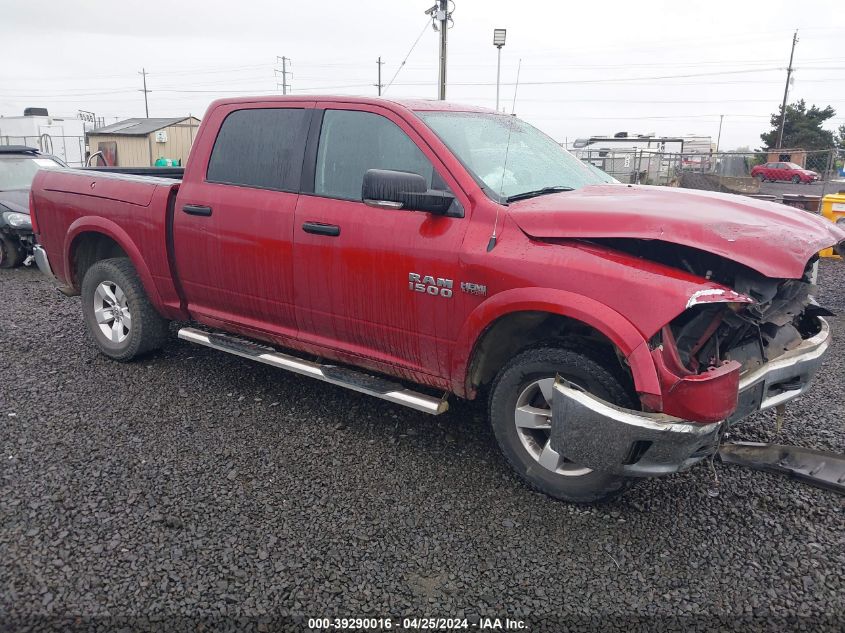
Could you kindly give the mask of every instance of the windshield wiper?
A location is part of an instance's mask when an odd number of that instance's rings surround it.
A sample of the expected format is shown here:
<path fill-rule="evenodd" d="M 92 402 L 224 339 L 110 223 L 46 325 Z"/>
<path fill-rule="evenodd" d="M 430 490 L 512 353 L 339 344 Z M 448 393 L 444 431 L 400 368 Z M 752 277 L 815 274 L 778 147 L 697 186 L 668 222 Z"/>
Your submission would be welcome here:
<path fill-rule="evenodd" d="M 546 187 L 536 190 L 524 192 L 512 195 L 506 198 L 506 202 L 510 203 L 516 201 L 530 198 L 548 194 L 560 192 L 573 191 L 575 188 L 566 186 L 557 185 Z"/>

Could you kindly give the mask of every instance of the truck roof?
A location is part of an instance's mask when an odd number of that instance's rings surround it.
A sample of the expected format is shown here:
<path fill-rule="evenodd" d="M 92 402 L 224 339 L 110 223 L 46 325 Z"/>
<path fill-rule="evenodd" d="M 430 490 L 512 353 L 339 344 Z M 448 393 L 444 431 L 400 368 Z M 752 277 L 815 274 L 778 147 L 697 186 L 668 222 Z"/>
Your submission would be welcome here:
<path fill-rule="evenodd" d="M 232 98 L 224 98 L 216 100 L 209 106 L 209 110 L 220 105 L 229 104 L 263 102 L 277 102 L 281 103 L 292 102 L 311 102 L 316 101 L 338 103 L 352 103 L 364 105 L 389 105 L 398 106 L 413 111 L 442 111 L 495 113 L 495 110 L 477 106 L 446 101 L 422 99 L 395 99 L 383 97 L 365 97 L 346 95 L 323 95 L 265 96 L 247 96 Z"/>

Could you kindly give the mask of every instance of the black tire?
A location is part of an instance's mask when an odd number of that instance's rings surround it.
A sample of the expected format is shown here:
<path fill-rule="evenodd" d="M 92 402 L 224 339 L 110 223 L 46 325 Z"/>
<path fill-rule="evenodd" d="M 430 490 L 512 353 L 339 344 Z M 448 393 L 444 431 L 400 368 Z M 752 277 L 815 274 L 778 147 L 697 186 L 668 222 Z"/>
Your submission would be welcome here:
<path fill-rule="evenodd" d="M 800 184 L 801 182 L 801 177 L 796 175 L 792 177 L 791 180 L 793 184 Z"/>
<path fill-rule="evenodd" d="M 513 469 L 534 488 L 554 498 L 575 503 L 595 503 L 609 500 L 619 495 L 633 483 L 633 479 L 591 470 L 585 474 L 563 475 L 542 466 L 523 444 L 515 422 L 517 402 L 523 392 L 539 379 L 553 378 L 558 374 L 604 400 L 629 408 L 635 407 L 632 396 L 615 375 L 586 353 L 560 347 L 540 347 L 525 351 L 516 356 L 498 373 L 490 392 L 489 409 L 490 420 L 501 450 Z"/>
<path fill-rule="evenodd" d="M 15 240 L 5 235 L 0 235 L 0 268 L 5 269 L 15 268 L 21 265 L 25 259 L 24 255 L 24 251 L 20 244 Z"/>
<path fill-rule="evenodd" d="M 764 175 L 760 174 L 759 175 L 755 177 L 758 179 L 761 184 L 766 182 L 766 178 Z"/>
<path fill-rule="evenodd" d="M 103 354 L 115 360 L 124 362 L 159 348 L 164 344 L 168 336 L 168 321 L 158 314 L 151 304 L 132 264 L 127 258 L 112 258 L 97 262 L 88 269 L 82 282 L 81 297 L 84 319 L 89 333 Z M 95 314 L 95 296 L 101 284 L 113 285 L 119 288 L 124 296 L 126 308 L 131 316 L 131 326 L 127 326 L 120 334 L 126 338 L 117 342 L 106 337 L 97 321 Z"/>

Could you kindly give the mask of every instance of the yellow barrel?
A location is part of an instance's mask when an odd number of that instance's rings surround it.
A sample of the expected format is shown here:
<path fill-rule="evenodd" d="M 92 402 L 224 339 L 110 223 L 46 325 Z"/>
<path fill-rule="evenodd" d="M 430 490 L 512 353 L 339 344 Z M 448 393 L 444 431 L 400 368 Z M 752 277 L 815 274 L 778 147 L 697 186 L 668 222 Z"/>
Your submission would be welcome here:
<path fill-rule="evenodd" d="M 845 193 L 841 192 L 840 193 L 827 195 L 823 197 L 821 207 L 821 215 L 830 221 L 835 223 L 845 229 Z M 820 257 L 825 257 L 841 259 L 838 255 L 835 255 L 832 248 L 827 248 L 820 252 Z"/>

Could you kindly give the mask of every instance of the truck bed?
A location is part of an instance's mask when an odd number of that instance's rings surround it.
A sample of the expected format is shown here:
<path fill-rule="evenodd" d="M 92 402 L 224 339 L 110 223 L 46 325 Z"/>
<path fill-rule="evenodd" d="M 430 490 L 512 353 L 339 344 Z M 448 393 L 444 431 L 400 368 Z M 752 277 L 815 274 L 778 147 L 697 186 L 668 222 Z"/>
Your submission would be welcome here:
<path fill-rule="evenodd" d="M 86 240 L 108 238 L 119 248 L 114 256 L 121 256 L 121 251 L 132 260 L 154 305 L 163 313 L 168 313 L 168 304 L 179 306 L 169 264 L 167 230 L 168 214 L 172 212 L 172 202 L 181 182 L 177 179 L 117 172 L 86 169 L 63 169 L 59 170 L 40 170 L 33 181 L 32 204 L 39 242 L 49 255 L 53 272 L 69 291 L 79 291 L 81 280 L 77 278 L 76 269 L 79 264 L 75 249 Z"/>

